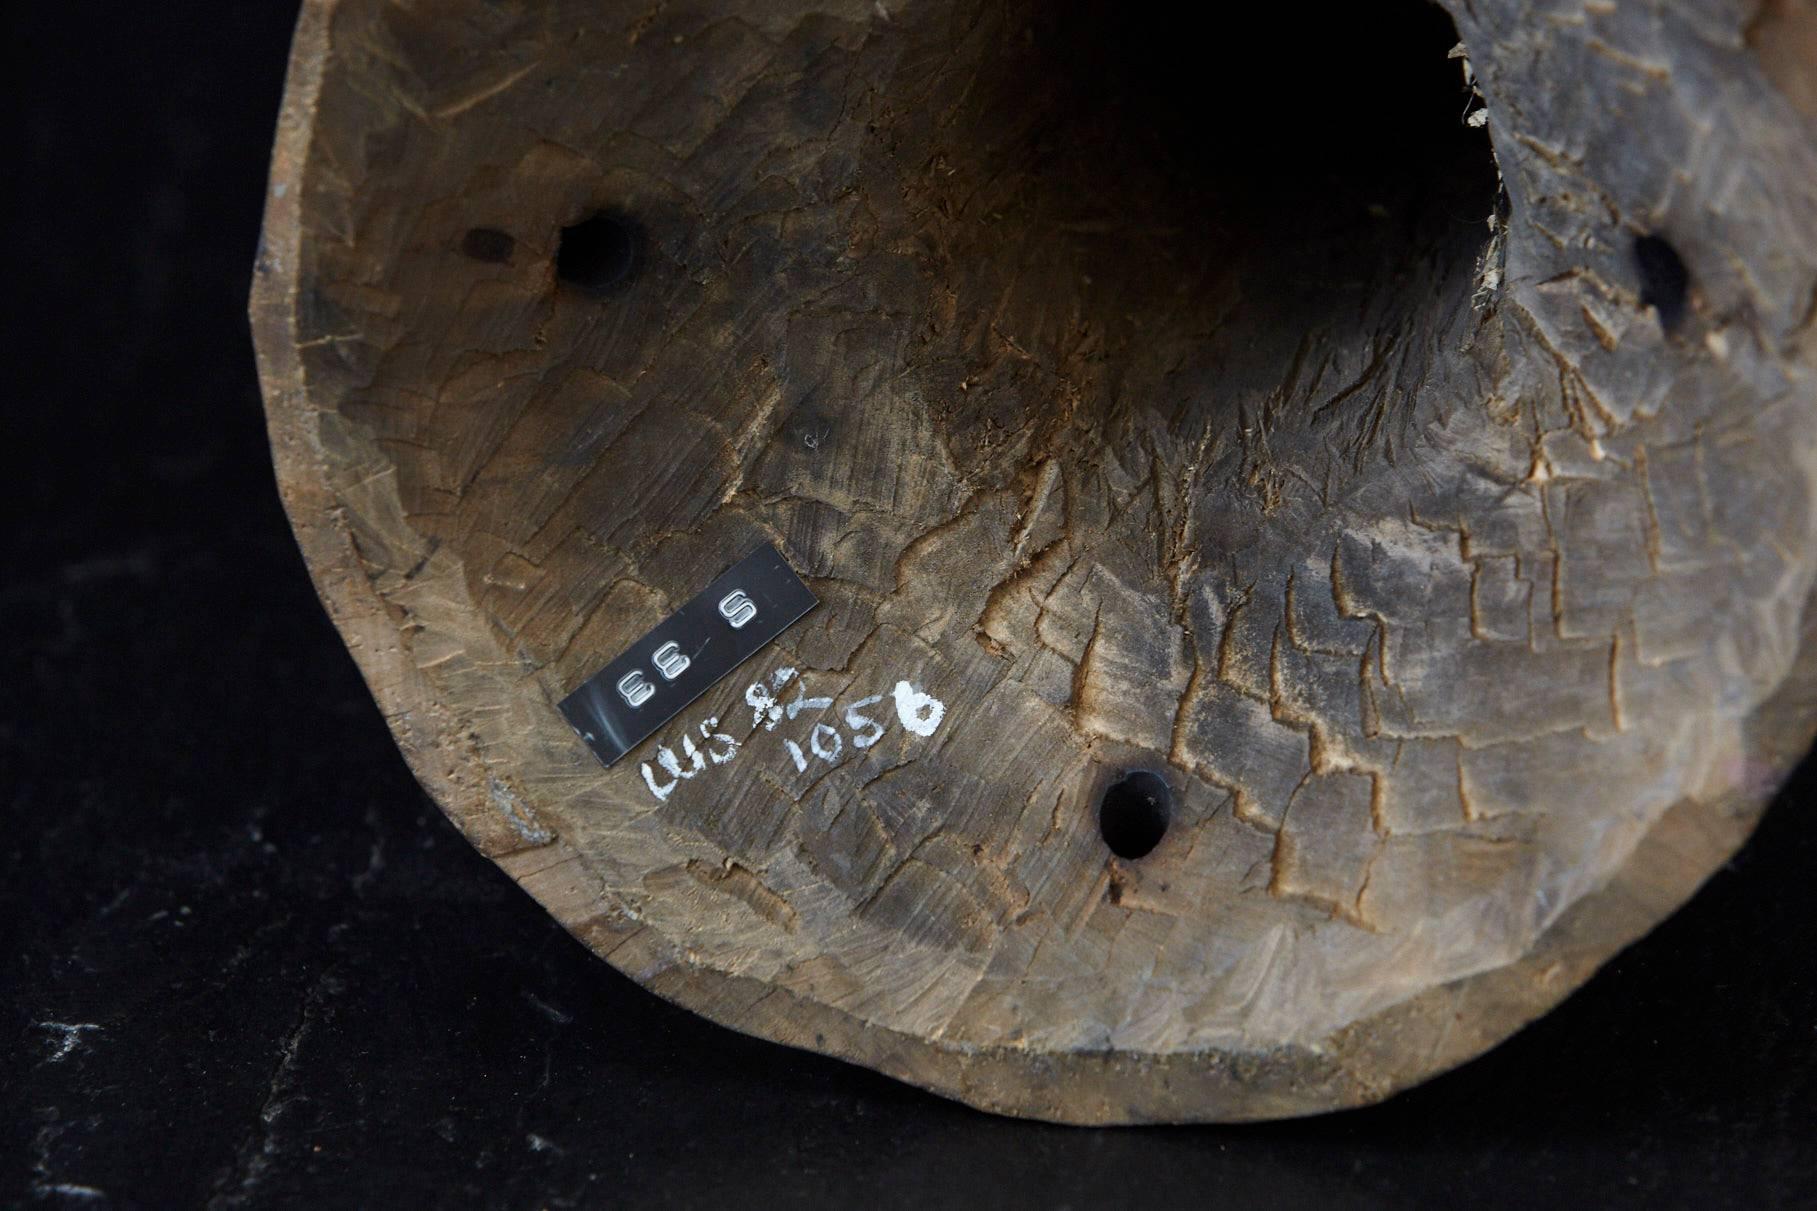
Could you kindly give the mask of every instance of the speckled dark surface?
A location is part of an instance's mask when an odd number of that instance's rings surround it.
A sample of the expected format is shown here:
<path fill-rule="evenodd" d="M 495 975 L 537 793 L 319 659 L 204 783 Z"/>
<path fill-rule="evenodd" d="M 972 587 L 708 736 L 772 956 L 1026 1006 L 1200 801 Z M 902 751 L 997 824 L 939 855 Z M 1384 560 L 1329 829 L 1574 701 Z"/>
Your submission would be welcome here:
<path fill-rule="evenodd" d="M 274 497 L 243 310 L 291 9 L 241 1 L 126 5 L 92 2 L 6 6 L 0 28 L 22 59 L 10 74 L 5 283 L 4 446 L 11 463 L 0 548 L 0 784 L 7 821 L 0 861 L 0 1205 L 145 1206 L 1030 1205 L 1353 1207 L 1810 1206 L 1817 1202 L 1817 846 L 1809 767 L 1781 797 L 1753 844 L 1688 907 L 1548 1017 L 1478 1062 L 1372 1111 L 1245 1129 L 1072 1130 L 993 1119 L 842 1065 L 741 1038 L 665 1005 L 593 959 L 453 832 L 412 781 L 311 589 Z"/>

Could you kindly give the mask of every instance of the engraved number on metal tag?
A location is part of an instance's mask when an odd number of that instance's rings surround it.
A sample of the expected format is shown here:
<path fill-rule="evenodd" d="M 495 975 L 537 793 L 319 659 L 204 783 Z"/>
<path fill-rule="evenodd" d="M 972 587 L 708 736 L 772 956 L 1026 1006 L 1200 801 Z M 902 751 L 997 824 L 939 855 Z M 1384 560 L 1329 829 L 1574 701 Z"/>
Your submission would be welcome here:
<path fill-rule="evenodd" d="M 652 662 L 665 680 L 673 681 L 690 666 L 691 660 L 681 652 L 679 643 L 671 641 L 658 648 L 652 657 Z"/>
<path fill-rule="evenodd" d="M 655 687 L 647 679 L 641 671 L 633 671 L 620 678 L 617 684 L 618 691 L 625 701 L 633 708 L 641 707 L 655 692 Z"/>
<path fill-rule="evenodd" d="M 721 599 L 718 605 L 719 612 L 735 629 L 743 627 L 756 616 L 757 610 L 750 597 L 742 590 L 736 590 Z"/>
<path fill-rule="evenodd" d="M 763 648 L 817 604 L 815 597 L 773 546 L 764 546 L 736 564 L 564 699 L 559 706 L 573 728 L 608 767 L 739 665 Z"/>

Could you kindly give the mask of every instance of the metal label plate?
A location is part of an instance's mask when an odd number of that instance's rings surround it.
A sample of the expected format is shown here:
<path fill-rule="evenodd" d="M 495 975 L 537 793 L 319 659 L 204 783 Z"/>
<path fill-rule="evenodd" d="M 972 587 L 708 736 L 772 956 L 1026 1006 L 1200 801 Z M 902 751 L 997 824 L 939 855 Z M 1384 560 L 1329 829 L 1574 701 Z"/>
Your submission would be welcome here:
<path fill-rule="evenodd" d="M 765 545 L 731 568 L 565 698 L 558 707 L 583 740 L 608 768 L 817 605 L 817 599 L 773 545 Z"/>

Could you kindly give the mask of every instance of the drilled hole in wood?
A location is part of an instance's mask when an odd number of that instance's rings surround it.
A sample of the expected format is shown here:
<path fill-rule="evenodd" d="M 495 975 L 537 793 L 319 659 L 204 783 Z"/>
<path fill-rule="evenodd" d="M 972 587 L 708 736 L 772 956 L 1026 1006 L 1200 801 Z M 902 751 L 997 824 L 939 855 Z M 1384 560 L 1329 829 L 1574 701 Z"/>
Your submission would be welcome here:
<path fill-rule="evenodd" d="M 1101 834 L 1108 848 L 1121 859 L 1139 859 L 1151 852 L 1164 837 L 1171 819 L 1171 792 L 1165 781 L 1157 775 L 1146 771 L 1136 771 L 1125 775 L 1107 789 L 1100 804 L 1099 821 Z"/>
<path fill-rule="evenodd" d="M 1643 305 L 1651 305 L 1657 309 L 1662 326 L 1669 330 L 1675 327 L 1684 316 L 1690 277 L 1688 267 L 1670 242 L 1658 235 L 1641 235 L 1634 240 L 1633 253 L 1641 284 L 1640 298 Z"/>
<path fill-rule="evenodd" d="M 608 293 L 628 283 L 637 273 L 642 241 L 640 230 L 634 221 L 623 215 L 602 211 L 562 231 L 556 259 L 557 276 L 564 283 L 594 293 Z"/>

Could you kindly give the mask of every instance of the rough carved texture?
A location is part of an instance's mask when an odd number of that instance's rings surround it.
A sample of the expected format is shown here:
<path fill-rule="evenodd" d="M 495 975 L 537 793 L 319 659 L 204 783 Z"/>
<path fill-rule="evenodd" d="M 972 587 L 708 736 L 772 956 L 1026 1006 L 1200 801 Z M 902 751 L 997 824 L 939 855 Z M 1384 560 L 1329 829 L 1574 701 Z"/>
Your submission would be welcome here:
<path fill-rule="evenodd" d="M 615 5 L 313 1 L 304 9 L 277 150 L 254 308 L 280 482 L 317 583 L 418 773 L 468 835 L 597 952 L 656 991 L 741 1030 L 842 1055 L 991 1109 L 1075 1122 L 1269 1117 L 1370 1101 L 1471 1056 L 1546 1008 L 1686 896 L 1736 846 L 1812 727 L 1802 619 L 1812 580 L 1817 401 L 1809 377 L 1817 205 L 1809 65 L 1780 44 L 1811 25 L 1805 5 L 1477 0 L 1356 15 L 1337 5 L 1251 23 L 1233 55 L 1275 46 L 1296 74 L 1268 96 L 1084 6 L 840 3 Z M 822 596 L 823 607 L 609 772 L 597 767 L 552 704 L 738 557 L 773 540 Z M 1152 855 L 1115 860 L 1098 834 L 1097 797 L 1123 768 L 1159 770 L 1175 790 L 1173 825 Z M 608 291 L 557 280 L 561 231 L 604 209 L 639 245 L 635 272 Z M 831 698 L 767 730 L 744 689 L 792 667 L 782 700 Z M 1635 258 L 1642 234 L 1665 239 L 1691 274 L 1682 302 Z M 902 680 L 947 706 L 931 737 L 896 722 L 890 692 Z M 682 735 L 736 756 L 692 771 Z M 1460 36 L 1478 95 L 1445 51 Z"/>

